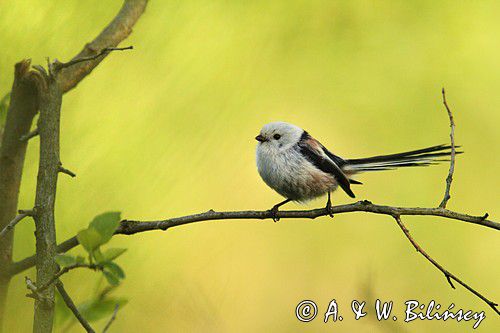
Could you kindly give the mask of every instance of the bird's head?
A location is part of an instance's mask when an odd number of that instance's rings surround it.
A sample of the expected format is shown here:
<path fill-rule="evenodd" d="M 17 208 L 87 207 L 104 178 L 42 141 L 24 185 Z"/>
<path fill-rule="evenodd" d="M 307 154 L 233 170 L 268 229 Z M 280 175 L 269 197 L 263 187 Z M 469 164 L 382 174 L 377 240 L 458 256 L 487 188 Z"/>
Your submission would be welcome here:
<path fill-rule="evenodd" d="M 259 143 L 259 146 L 267 146 L 268 149 L 285 150 L 298 143 L 304 131 L 303 129 L 294 125 L 284 122 L 272 122 L 264 125 L 256 139 Z"/>

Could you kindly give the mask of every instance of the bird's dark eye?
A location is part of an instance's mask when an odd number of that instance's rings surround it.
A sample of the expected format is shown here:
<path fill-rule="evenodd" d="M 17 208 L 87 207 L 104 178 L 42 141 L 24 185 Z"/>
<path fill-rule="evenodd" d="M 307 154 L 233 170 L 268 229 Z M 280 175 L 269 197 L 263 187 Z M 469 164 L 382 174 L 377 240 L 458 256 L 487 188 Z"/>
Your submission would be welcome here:
<path fill-rule="evenodd" d="M 274 134 L 273 138 L 277 140 L 279 140 L 281 137 L 281 135 L 279 134 Z"/>

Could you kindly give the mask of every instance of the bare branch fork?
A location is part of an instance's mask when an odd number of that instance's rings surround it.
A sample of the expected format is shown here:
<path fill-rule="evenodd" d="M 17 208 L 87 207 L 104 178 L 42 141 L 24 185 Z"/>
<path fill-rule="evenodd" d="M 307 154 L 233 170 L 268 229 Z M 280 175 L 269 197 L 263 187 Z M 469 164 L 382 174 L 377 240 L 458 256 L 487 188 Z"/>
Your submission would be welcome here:
<path fill-rule="evenodd" d="M 429 255 L 427 253 L 414 239 L 407 228 L 402 221 L 400 215 L 393 215 L 398 225 L 412 245 L 415 247 L 416 251 L 420 253 L 433 265 L 444 274 L 448 282 L 453 289 L 456 289 L 452 281 L 453 280 L 457 282 L 487 304 L 500 316 L 500 312 L 498 308 L 498 304 L 490 300 L 464 282 L 455 275 L 447 270 Z M 443 104 L 447 112 L 449 118 L 450 128 L 451 154 L 449 171 L 446 180 L 446 184 L 444 196 L 438 208 L 445 209 L 450 197 L 450 191 L 453 178 L 456 152 L 454 132 L 455 126 L 453 115 L 451 110 L 448 105 L 444 88 L 442 88 L 442 92 Z M 485 221 L 489 214 L 486 213 L 483 217 Z"/>
<path fill-rule="evenodd" d="M 455 289 L 452 279 L 457 282 L 465 288 L 483 301 L 499 315 L 498 303 L 496 303 L 487 298 L 446 269 L 429 255 L 414 239 L 411 235 L 410 232 L 402 221 L 400 215 L 393 215 L 396 222 L 406 237 L 416 250 L 419 253 L 446 276 L 445 277 L 452 288 Z M 450 124 L 450 131 L 451 151 L 450 166 L 447 178 L 446 179 L 446 186 L 444 196 L 438 208 L 445 209 L 450 197 L 450 191 L 453 178 L 456 152 L 454 132 L 455 126 L 452 112 L 447 103 L 445 91 L 443 87 L 442 90 L 443 105 L 444 105 L 448 115 Z M 489 216 L 486 212 L 483 219 L 485 219 Z"/>

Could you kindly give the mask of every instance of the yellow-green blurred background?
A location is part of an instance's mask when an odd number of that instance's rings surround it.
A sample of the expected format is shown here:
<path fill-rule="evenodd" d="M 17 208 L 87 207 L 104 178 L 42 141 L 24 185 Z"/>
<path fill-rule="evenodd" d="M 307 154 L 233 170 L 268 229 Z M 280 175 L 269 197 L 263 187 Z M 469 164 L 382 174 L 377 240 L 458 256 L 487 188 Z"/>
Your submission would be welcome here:
<path fill-rule="evenodd" d="M 99 213 L 119 209 L 127 219 L 151 220 L 214 210 L 267 209 L 282 199 L 260 180 L 254 163 L 255 137 L 263 123 L 279 120 L 291 122 L 308 130 L 334 152 L 348 158 L 395 152 L 448 142 L 448 119 L 441 103 L 440 87 L 446 87 L 457 125 L 456 136 L 466 153 L 458 158 L 449 208 L 477 215 L 487 212 L 498 221 L 500 86 L 500 1 L 276 1 L 168 0 L 151 2 L 130 38 L 121 45 L 134 45 L 134 50 L 112 54 L 74 90 L 64 96 L 61 126 L 61 154 L 64 165 L 77 173 L 77 178 L 60 177 L 57 205 L 57 237 L 61 241 L 73 235 Z M 487 317 L 479 328 L 484 333 L 500 329 L 500 320 L 486 305 L 461 287 L 451 289 L 442 275 L 413 250 L 391 217 L 354 213 L 309 220 L 204 222 L 158 232 L 116 237 L 109 245 L 130 249 L 118 260 L 128 277 L 114 293 L 129 300 L 110 330 L 114 332 L 230 332 L 355 331 L 359 332 L 412 331 L 458 332 L 471 330 L 472 322 L 403 322 L 405 300 L 436 301 L 446 307 L 452 302 L 461 308 L 485 312 Z M 0 95 L 10 91 L 14 63 L 26 57 L 44 65 L 46 55 L 64 61 L 73 56 L 107 24 L 121 6 L 121 1 L 34 0 L 24 1 L 4 0 L 0 2 Z M 409 217 L 404 219 L 418 241 L 440 262 L 493 300 L 500 301 L 499 237 L 493 229 L 431 217 Z M 390 205 L 435 206 L 441 201 L 448 165 L 368 174 L 358 177 L 365 185 L 355 187 L 357 198 Z M 7 332 L 31 331 L 33 301 L 25 297 L 24 275 L 34 276 L 33 269 L 13 279 L 7 313 Z M 337 299 L 344 322 L 323 324 L 321 314 L 311 324 L 300 323 L 294 316 L 295 305 L 305 298 L 317 301 L 322 313 L 331 299 Z M 398 322 L 379 323 L 371 312 L 364 320 L 354 321 L 350 307 L 351 300 L 393 300 Z M 37 138 L 29 144 L 19 208 L 33 206 L 39 142 Z M 75 270 L 63 280 L 77 303 L 87 299 L 99 277 L 97 273 Z M 21 223 L 15 235 L 15 260 L 23 259 L 34 252 L 33 224 Z M 302 206 L 290 204 L 287 209 L 323 207 L 324 199 Z M 353 202 L 339 191 L 332 197 L 336 204 Z M 93 324 L 101 330 L 105 320 Z M 75 324 L 71 332 L 82 331 Z"/>

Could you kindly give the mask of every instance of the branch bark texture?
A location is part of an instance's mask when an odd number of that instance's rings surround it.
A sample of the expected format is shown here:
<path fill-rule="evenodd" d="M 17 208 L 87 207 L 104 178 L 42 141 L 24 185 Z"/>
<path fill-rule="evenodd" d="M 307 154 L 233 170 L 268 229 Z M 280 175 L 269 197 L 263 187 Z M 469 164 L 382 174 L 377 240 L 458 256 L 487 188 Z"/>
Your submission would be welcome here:
<path fill-rule="evenodd" d="M 62 101 L 62 92 L 53 75 L 42 72 L 38 83 L 40 100 L 40 117 L 38 123 L 40 139 L 40 155 L 34 212 L 36 244 L 36 255 L 37 285 L 42 285 L 48 282 L 57 272 L 58 268 L 54 259 L 57 252 L 55 221 L 55 206 L 57 185 L 60 163 L 59 151 L 60 123 L 60 113 Z M 34 332 L 45 333 L 52 332 L 54 312 L 54 287 L 50 286 L 41 292 L 44 299 L 49 301 L 35 300 Z"/>

